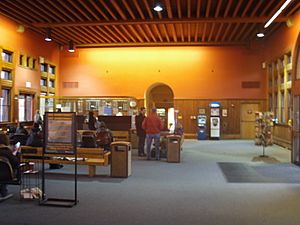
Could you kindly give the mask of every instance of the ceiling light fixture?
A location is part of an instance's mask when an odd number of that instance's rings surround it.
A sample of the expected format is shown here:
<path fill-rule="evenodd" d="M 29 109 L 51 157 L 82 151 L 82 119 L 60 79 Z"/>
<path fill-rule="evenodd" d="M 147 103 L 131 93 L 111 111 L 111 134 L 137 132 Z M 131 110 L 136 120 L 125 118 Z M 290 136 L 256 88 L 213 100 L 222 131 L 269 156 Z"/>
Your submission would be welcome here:
<path fill-rule="evenodd" d="M 267 28 L 278 16 L 286 7 L 291 1 L 292 0 L 286 0 L 285 2 L 280 8 L 271 18 L 264 26 L 264 28 Z"/>
<path fill-rule="evenodd" d="M 47 30 L 46 38 L 45 36 L 45 41 L 49 42 L 52 41 L 51 34 L 51 30 L 49 27 Z"/>
<path fill-rule="evenodd" d="M 154 4 L 153 10 L 157 12 L 159 12 L 163 10 L 163 7 L 161 3 L 158 2 Z"/>
<path fill-rule="evenodd" d="M 264 37 L 265 36 L 263 32 L 259 31 L 261 32 L 259 32 L 255 35 L 260 38 Z"/>
<path fill-rule="evenodd" d="M 75 52 L 74 44 L 73 41 L 69 41 L 68 51 L 72 53 Z"/>

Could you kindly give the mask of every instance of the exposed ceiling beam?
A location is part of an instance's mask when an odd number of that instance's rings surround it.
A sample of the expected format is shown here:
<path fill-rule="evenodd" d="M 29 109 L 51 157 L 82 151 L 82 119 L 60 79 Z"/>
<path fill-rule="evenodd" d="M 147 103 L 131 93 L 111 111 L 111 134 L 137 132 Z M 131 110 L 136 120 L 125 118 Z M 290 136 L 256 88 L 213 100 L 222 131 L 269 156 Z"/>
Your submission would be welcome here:
<path fill-rule="evenodd" d="M 205 23 L 259 23 L 263 23 L 267 21 L 269 17 L 245 18 L 231 18 L 228 17 L 224 18 L 201 18 L 179 19 L 163 19 L 143 20 L 109 21 L 96 21 L 92 22 L 88 21 L 68 22 L 53 23 L 32 23 L 33 26 L 38 27 L 63 27 L 72 26 L 70 27 L 79 26 L 95 26 L 118 25 L 133 25 L 156 24 L 182 24 Z M 291 17 L 278 17 L 274 22 L 284 22 L 286 21 Z"/>

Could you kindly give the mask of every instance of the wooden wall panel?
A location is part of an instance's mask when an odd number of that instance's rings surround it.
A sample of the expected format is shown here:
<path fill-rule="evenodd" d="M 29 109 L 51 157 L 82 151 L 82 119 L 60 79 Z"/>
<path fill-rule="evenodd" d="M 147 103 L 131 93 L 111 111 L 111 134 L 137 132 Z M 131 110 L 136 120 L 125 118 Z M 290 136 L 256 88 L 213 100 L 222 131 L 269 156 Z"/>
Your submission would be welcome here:
<path fill-rule="evenodd" d="M 179 110 L 179 122 L 183 124 L 185 134 L 187 137 L 196 138 L 197 124 L 197 118 L 199 107 L 205 109 L 207 118 L 207 134 L 209 134 L 209 126 L 210 128 L 209 120 L 210 112 L 209 103 L 215 101 L 220 102 L 221 106 L 220 115 L 221 113 L 221 134 L 222 138 L 240 138 L 240 107 L 241 103 L 256 103 L 260 104 L 262 112 L 265 108 L 265 100 L 248 100 L 224 99 L 220 100 L 216 99 L 212 100 L 208 99 L 174 99 L 174 106 L 176 110 Z M 222 117 L 222 109 L 227 109 L 227 117 Z"/>
<path fill-rule="evenodd" d="M 291 149 L 292 143 L 292 131 L 291 127 L 287 125 L 282 125 L 278 124 L 273 127 L 273 143 L 285 147 L 289 149 Z"/>

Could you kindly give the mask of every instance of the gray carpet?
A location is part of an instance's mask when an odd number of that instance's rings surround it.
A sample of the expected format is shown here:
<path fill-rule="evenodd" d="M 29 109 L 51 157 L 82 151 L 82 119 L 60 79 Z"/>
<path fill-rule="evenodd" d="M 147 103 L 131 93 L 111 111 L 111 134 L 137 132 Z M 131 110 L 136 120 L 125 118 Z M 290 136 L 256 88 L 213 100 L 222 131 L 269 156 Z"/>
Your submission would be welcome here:
<path fill-rule="evenodd" d="M 276 146 L 268 147 L 267 154 L 279 163 L 271 170 L 268 163 L 262 162 L 252 162 L 253 158 L 261 155 L 261 149 L 254 145 L 253 141 L 232 140 L 224 141 L 196 141 L 186 140 L 183 147 L 181 163 L 168 163 L 164 160 L 160 161 L 147 161 L 136 156 L 137 152 L 133 150 L 132 175 L 128 179 L 111 178 L 106 176 L 110 168 L 101 167 L 97 168 L 98 177 L 90 178 L 84 175 L 88 171 L 86 167 L 79 166 L 78 191 L 79 204 L 71 208 L 47 207 L 39 206 L 37 201 L 20 201 L 18 194 L 19 186 L 9 186 L 10 192 L 14 193 L 14 197 L 0 204 L 0 225 L 203 225 L 298 225 L 300 220 L 300 184 L 289 182 L 264 182 L 265 177 L 277 179 L 286 174 L 297 174 L 298 169 L 289 163 L 290 159 L 290 151 Z M 62 169 L 52 172 L 64 174 L 47 174 L 47 196 L 52 197 L 71 198 L 73 193 L 72 178 L 68 174 L 73 169 L 67 166 Z M 254 180 L 258 180 L 258 175 L 262 180 L 258 182 L 227 182 L 218 162 L 229 163 L 231 174 L 241 177 L 247 174 Z M 232 163 L 239 163 L 238 167 L 232 168 Z"/>
<path fill-rule="evenodd" d="M 293 183 L 300 184 L 300 168 L 294 165 L 286 163 L 269 164 L 253 163 L 245 163 L 219 162 L 218 164 L 224 175 L 227 181 L 233 183 Z"/>

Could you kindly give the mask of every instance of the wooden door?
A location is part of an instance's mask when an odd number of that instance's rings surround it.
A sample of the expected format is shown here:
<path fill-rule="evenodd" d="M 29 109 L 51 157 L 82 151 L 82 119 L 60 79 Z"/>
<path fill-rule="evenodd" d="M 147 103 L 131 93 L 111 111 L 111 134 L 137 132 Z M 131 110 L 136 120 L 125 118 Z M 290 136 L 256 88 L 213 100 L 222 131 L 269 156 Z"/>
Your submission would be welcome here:
<path fill-rule="evenodd" d="M 241 111 L 240 109 L 241 115 L 241 124 L 240 122 L 241 139 L 254 139 L 255 137 L 255 112 L 260 111 L 260 106 L 258 103 L 255 103 L 251 104 L 241 104 Z"/>

